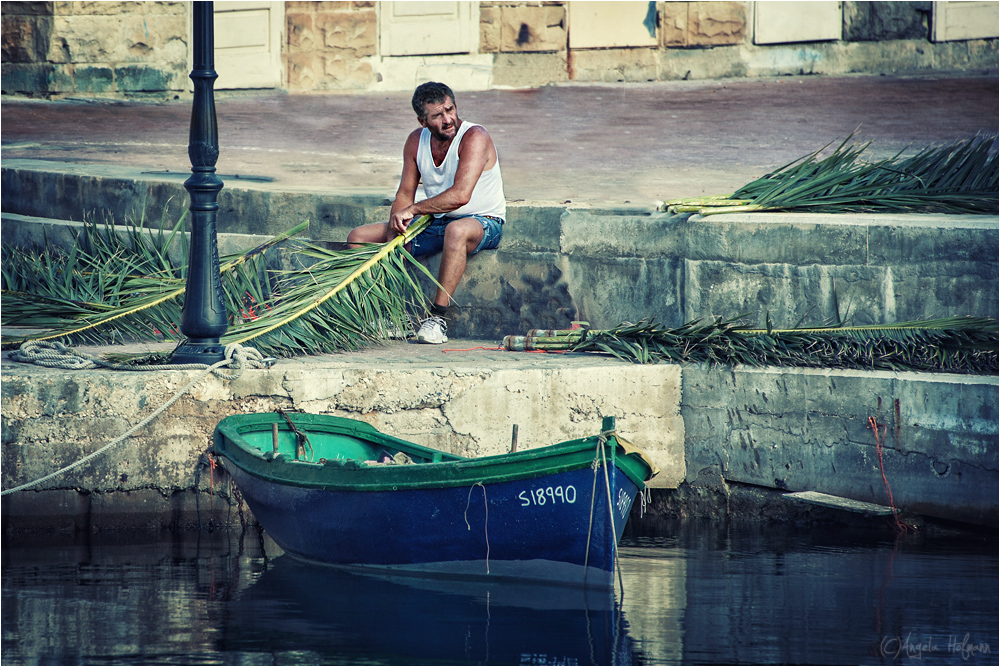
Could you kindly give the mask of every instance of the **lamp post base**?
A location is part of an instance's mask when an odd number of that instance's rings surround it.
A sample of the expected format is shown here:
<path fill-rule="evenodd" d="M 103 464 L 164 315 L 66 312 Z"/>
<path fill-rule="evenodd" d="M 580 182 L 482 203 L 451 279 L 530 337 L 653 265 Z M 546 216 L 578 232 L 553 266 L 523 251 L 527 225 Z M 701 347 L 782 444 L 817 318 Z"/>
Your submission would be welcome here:
<path fill-rule="evenodd" d="M 170 358 L 170 364 L 199 364 L 212 365 L 225 359 L 225 346 L 219 342 L 219 339 L 189 339 L 175 349 Z"/>

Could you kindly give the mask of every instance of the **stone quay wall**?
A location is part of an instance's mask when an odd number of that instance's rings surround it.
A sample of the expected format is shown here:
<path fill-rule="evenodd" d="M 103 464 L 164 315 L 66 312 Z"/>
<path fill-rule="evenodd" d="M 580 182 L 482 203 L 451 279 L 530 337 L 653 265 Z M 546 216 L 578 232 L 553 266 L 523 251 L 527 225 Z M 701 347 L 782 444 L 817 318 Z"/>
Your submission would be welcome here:
<path fill-rule="evenodd" d="M 903 373 L 817 369 L 752 368 L 718 369 L 684 366 L 681 411 L 685 429 L 686 483 L 723 491 L 735 483 L 790 492 L 813 491 L 888 506 L 892 503 L 910 512 L 996 527 L 998 520 L 998 445 L 1000 433 L 998 378 L 924 373 Z M 878 428 L 878 441 L 869 420 Z"/>
<path fill-rule="evenodd" d="M 684 478 L 684 428 L 680 413 L 681 368 L 669 365 L 636 366 L 591 355 L 562 356 L 481 351 L 443 355 L 440 348 L 396 342 L 360 353 L 280 360 L 270 370 L 247 370 L 235 381 L 208 376 L 139 433 L 94 460 L 34 488 L 3 497 L 3 524 L 6 531 L 26 530 L 191 527 L 234 519 L 228 480 L 221 469 L 211 469 L 207 453 L 216 423 L 227 415 L 284 409 L 357 418 L 397 437 L 465 456 L 478 457 L 509 452 L 513 425 L 518 425 L 518 449 L 529 449 L 599 433 L 603 416 L 615 416 L 619 432 L 649 453 L 661 471 L 653 483 L 658 488 L 675 488 Z M 89 454 L 138 423 L 202 373 L 195 371 L 132 372 L 100 370 L 65 371 L 2 361 L 3 489 L 38 479 Z"/>
<path fill-rule="evenodd" d="M 88 463 L 33 488 L 2 497 L 3 531 L 148 529 L 205 527 L 235 521 L 239 507 L 226 475 L 206 456 L 215 424 L 227 415 L 283 409 L 356 418 L 407 440 L 464 455 L 481 456 L 508 452 L 513 424 L 517 424 L 519 450 L 594 434 L 604 416 L 616 416 L 618 431 L 649 453 L 661 471 L 650 485 L 661 495 L 679 487 L 726 499 L 740 489 L 819 492 L 889 506 L 889 482 L 895 506 L 906 512 L 976 525 L 997 526 L 999 379 L 953 375 L 786 368 L 711 368 L 700 365 L 635 365 L 596 355 L 545 355 L 481 350 L 449 353 L 399 342 L 358 353 L 281 360 L 271 370 L 248 370 L 235 382 L 208 376 L 143 430 Z M 145 418 L 200 374 L 196 371 L 129 372 L 49 369 L 3 360 L 2 365 L 2 478 L 4 490 L 36 480 L 97 450 Z M 717 500 L 710 511 L 719 518 L 742 518 L 742 509 Z M 881 435 L 878 442 L 868 420 L 873 419 Z"/>

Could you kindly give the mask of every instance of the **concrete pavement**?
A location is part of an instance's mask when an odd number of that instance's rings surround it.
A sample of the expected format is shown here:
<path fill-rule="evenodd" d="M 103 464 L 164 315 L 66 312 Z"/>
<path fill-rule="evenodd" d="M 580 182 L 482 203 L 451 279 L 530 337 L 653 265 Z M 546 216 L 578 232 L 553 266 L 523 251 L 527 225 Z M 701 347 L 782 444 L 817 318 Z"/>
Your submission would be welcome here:
<path fill-rule="evenodd" d="M 488 127 L 500 152 L 507 198 L 512 201 L 654 204 L 657 200 L 726 192 L 855 131 L 859 139 L 871 140 L 873 155 L 884 156 L 902 150 L 998 130 L 998 80 L 996 76 L 936 75 L 923 77 L 804 77 L 602 85 L 567 85 L 525 90 L 496 90 L 456 94 L 461 117 Z M 218 94 L 217 103 L 221 155 L 217 167 L 224 180 L 272 183 L 275 188 L 392 196 L 398 181 L 403 139 L 417 125 L 406 94 L 254 94 Z M 2 105 L 2 156 L 89 165 L 129 166 L 141 172 L 191 172 L 187 151 L 190 100 L 159 103 L 112 103 L 81 100 L 45 102 L 6 98 Z"/>

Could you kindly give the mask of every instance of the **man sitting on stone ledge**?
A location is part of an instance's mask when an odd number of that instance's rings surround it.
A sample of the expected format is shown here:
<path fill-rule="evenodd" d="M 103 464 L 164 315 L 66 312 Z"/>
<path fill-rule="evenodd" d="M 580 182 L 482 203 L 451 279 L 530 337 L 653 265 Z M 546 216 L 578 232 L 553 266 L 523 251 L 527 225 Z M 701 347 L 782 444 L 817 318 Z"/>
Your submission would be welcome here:
<path fill-rule="evenodd" d="M 364 225 L 353 229 L 347 240 L 354 247 L 361 243 L 386 242 L 403 233 L 414 218 L 426 214 L 434 215 L 431 225 L 406 247 L 416 258 L 442 251 L 438 280 L 440 284 L 431 308 L 431 316 L 422 322 L 417 334 L 417 342 L 437 344 L 446 342 L 447 323 L 445 317 L 453 294 L 465 271 L 467 258 L 481 250 L 497 248 L 501 238 L 506 209 L 497 151 L 488 132 L 482 126 L 461 120 L 458 116 L 454 94 L 447 85 L 430 81 L 417 87 L 412 98 L 412 105 L 421 128 L 410 133 L 404 145 L 401 181 L 391 208 L 389 222 Z M 426 198 L 417 201 L 417 188 L 422 181 Z"/>

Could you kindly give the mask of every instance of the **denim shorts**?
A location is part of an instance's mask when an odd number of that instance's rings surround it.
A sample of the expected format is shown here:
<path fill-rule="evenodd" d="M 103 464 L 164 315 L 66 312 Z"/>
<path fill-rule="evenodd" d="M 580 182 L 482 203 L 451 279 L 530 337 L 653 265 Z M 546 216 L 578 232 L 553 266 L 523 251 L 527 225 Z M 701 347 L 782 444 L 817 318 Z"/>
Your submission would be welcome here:
<path fill-rule="evenodd" d="M 428 228 L 423 231 L 413 240 L 410 252 L 415 257 L 429 255 L 442 251 L 445 231 L 447 224 L 459 218 L 451 218 L 441 217 L 433 220 Z M 489 249 L 494 249 L 498 247 L 502 236 L 503 220 L 492 216 L 478 215 L 470 215 L 462 217 L 474 218 L 482 224 L 484 231 L 483 237 L 479 244 L 471 254 L 475 254 L 482 250 Z"/>

